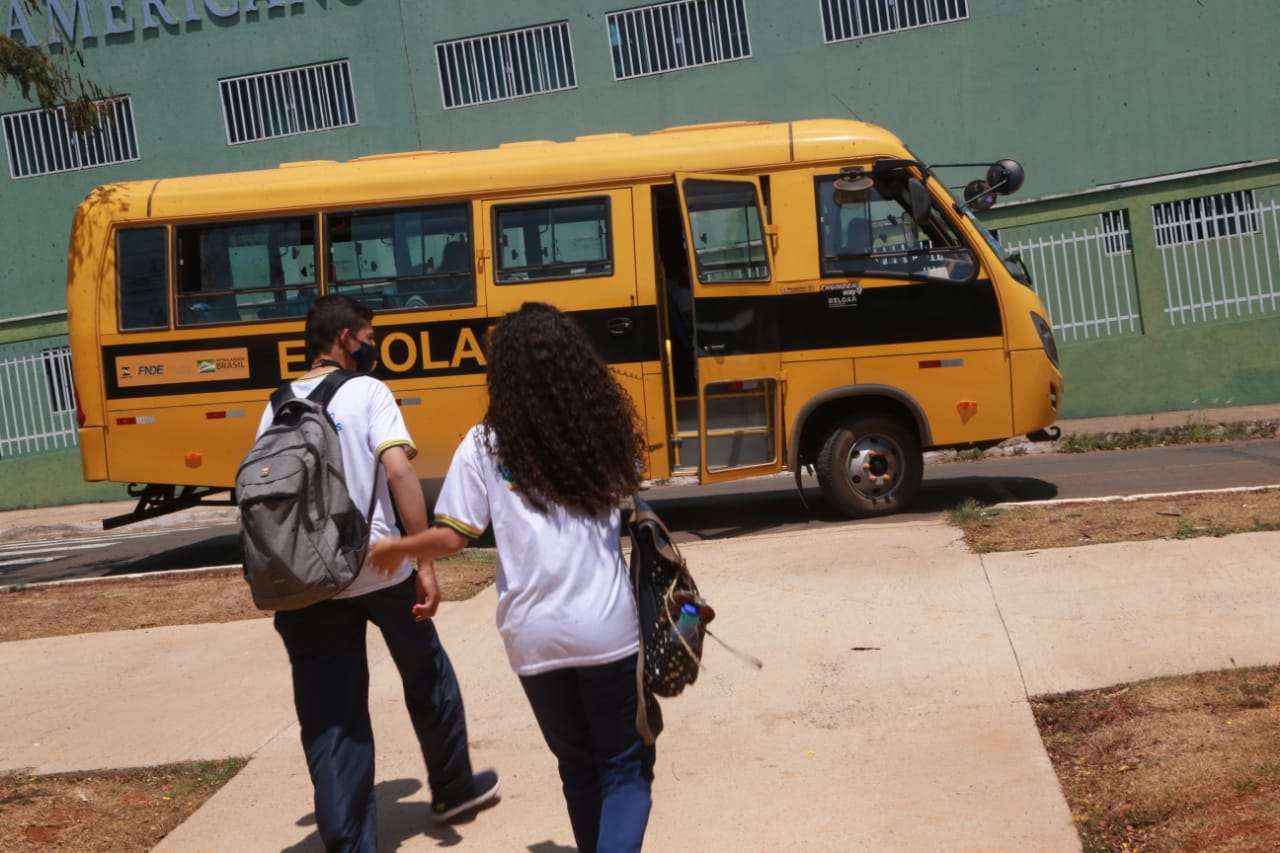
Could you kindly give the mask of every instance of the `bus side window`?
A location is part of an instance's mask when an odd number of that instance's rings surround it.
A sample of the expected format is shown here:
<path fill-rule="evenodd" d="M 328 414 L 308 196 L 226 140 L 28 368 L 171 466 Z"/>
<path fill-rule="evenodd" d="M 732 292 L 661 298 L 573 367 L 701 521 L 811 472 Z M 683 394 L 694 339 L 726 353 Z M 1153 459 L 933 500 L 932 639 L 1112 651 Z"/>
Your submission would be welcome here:
<path fill-rule="evenodd" d="M 313 216 L 187 226 L 177 228 L 177 325 L 186 326 L 305 315 L 309 295 L 315 295 L 315 221 Z"/>
<path fill-rule="evenodd" d="M 500 285 L 537 281 L 560 280 L 613 275 L 613 259 L 609 200 L 605 198 L 587 198 L 565 201 L 495 206 L 493 218 L 495 253 L 497 260 L 496 283 Z"/>
<path fill-rule="evenodd" d="M 703 283 L 754 281 L 767 281 L 769 277 L 768 256 L 764 242 L 762 212 L 757 200 L 755 188 L 751 183 L 724 180 L 714 181 L 689 178 L 683 181 L 682 186 L 687 203 L 698 280 Z"/>
<path fill-rule="evenodd" d="M 116 256 L 117 276 L 117 296 L 120 330 L 167 328 L 169 324 L 169 307 L 167 291 L 167 236 L 165 227 L 121 230 L 117 236 Z"/>
<path fill-rule="evenodd" d="M 330 255 L 330 292 L 343 293 L 381 309 L 412 309 L 474 306 L 476 292 L 469 239 L 470 217 L 468 204 L 451 204 L 422 207 L 339 213 L 326 217 Z"/>

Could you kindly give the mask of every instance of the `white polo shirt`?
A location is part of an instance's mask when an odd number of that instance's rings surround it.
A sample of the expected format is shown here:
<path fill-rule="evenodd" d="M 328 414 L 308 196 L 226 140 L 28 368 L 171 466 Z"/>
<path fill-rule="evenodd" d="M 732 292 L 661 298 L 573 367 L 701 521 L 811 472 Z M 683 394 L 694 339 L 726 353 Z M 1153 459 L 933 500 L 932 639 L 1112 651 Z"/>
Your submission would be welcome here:
<path fill-rule="evenodd" d="M 470 429 L 455 453 L 435 508 L 435 519 L 469 538 L 476 538 L 492 523 L 498 551 L 496 578 L 498 596 L 497 623 L 513 670 L 520 675 L 532 675 L 560 668 L 603 664 L 623 659 L 639 650 L 639 631 L 633 596 L 619 546 L 620 514 L 617 507 L 595 516 L 549 503 L 544 512 L 535 507 L 519 489 L 499 461 L 487 452 L 479 425 Z"/>
<path fill-rule="evenodd" d="M 327 408 L 337 428 L 343 455 L 344 477 L 353 503 L 363 514 L 368 508 L 381 453 L 392 446 L 404 445 L 411 459 L 417 452 L 392 393 L 384 383 L 371 376 L 363 375 L 348 379 L 338 390 Z M 367 560 L 355 580 L 334 598 L 353 597 L 400 583 L 412 572 L 407 560 L 398 570 L 385 575 L 374 571 Z M 377 478 L 378 493 L 371 518 L 371 542 L 385 537 L 395 530 L 394 508 L 385 475 Z M 295 396 L 304 397 L 311 393 L 325 377 L 321 376 L 291 383 Z M 272 410 L 269 403 L 261 418 L 257 434 L 261 435 L 272 424 Z"/>

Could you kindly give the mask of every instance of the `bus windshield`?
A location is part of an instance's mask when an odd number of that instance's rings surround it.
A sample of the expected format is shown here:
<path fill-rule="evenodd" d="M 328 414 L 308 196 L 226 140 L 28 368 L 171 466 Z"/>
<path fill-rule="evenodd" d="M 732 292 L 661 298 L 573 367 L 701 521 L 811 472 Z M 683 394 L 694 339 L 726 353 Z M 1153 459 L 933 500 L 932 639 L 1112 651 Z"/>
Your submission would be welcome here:
<path fill-rule="evenodd" d="M 973 255 L 951 223 L 934 204 L 928 214 L 920 223 L 911 218 L 905 182 L 893 176 L 878 178 L 875 185 L 854 198 L 837 199 L 833 184 L 840 175 L 826 175 L 816 179 L 823 277 L 876 276 L 926 278 L 966 283 L 974 277 L 976 269 Z"/>

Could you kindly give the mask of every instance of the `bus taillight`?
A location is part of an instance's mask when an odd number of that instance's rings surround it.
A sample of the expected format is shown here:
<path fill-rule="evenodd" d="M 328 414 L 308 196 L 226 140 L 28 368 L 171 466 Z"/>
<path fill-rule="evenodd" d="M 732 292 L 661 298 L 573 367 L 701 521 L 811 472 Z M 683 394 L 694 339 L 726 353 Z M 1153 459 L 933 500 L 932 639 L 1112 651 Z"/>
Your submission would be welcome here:
<path fill-rule="evenodd" d="M 81 404 L 80 397 L 78 390 L 73 387 L 73 392 L 76 405 L 76 411 L 77 423 L 79 427 L 84 427 L 87 419 L 83 408 Z"/>

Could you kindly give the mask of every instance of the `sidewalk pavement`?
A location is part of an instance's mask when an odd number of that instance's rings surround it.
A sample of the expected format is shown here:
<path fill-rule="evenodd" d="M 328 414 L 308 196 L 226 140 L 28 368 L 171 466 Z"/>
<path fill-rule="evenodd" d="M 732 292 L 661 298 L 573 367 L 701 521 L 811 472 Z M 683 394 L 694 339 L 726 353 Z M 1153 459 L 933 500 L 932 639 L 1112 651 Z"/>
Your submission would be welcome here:
<path fill-rule="evenodd" d="M 1280 573 L 1273 569 L 1280 532 L 983 555 L 971 553 L 943 522 L 890 521 L 681 545 L 704 593 L 717 608 L 716 634 L 765 661 L 758 672 L 709 642 L 704 675 L 684 696 L 663 702 L 667 728 L 659 740 L 653 810 L 646 847 L 656 851 L 1079 851 L 1079 840 L 1027 705 L 1027 697 L 1162 675 L 1277 662 L 1280 656 L 1270 605 L 1280 596 Z M 267 618 L 226 624 L 147 629 L 1 644 L 0 770 L 62 771 L 137 766 L 202 758 L 251 756 L 248 766 L 155 849 L 159 851 L 320 851 L 291 698 L 287 658 Z M 470 850 L 560 853 L 574 849 L 556 773 L 495 630 L 493 587 L 470 601 L 445 605 L 436 622 L 462 682 L 474 762 L 502 774 L 502 802 L 473 821 L 449 827 L 432 825 L 422 765 L 389 656 L 373 631 L 370 700 L 379 755 L 378 792 L 381 849 L 412 852 L 459 844 Z"/>
<path fill-rule="evenodd" d="M 1079 842 L 1026 701 L 1028 696 L 1169 674 L 1268 663 L 1280 658 L 1270 604 L 1280 596 L 1280 574 L 1273 569 L 1280 532 L 1000 554 L 973 555 L 943 522 L 891 522 L 682 545 L 718 615 L 718 635 L 765 660 L 763 670 L 750 669 L 711 642 L 704 675 L 683 697 L 663 702 L 668 727 L 660 739 L 648 848 L 657 851 L 1079 851 Z M 83 770 L 240 755 L 253 757 L 244 770 L 156 848 L 160 851 L 318 851 L 308 780 L 291 703 L 287 660 L 267 618 L 226 624 L 151 629 L 0 644 L 6 687 L 0 698 L 0 769 Z M 471 822 L 444 828 L 431 824 L 423 767 L 399 693 L 398 678 L 375 631 L 371 641 L 371 704 L 379 752 L 378 791 L 382 850 L 422 851 L 458 844 L 477 851 L 567 852 L 573 845 L 555 771 L 493 626 L 493 588 L 470 601 L 447 605 L 436 621 L 462 681 L 475 763 L 501 772 L 503 801 Z"/>

